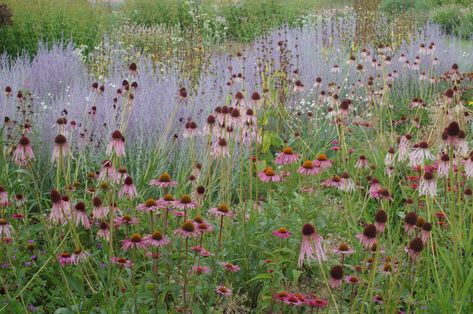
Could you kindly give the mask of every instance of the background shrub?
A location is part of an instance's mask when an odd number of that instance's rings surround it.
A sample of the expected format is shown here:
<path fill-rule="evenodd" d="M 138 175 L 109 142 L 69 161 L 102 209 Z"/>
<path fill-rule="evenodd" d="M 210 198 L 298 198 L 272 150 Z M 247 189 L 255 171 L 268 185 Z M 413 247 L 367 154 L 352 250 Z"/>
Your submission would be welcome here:
<path fill-rule="evenodd" d="M 468 8 L 462 6 L 458 4 L 449 4 L 451 5 L 442 6 L 435 9 L 432 14 L 432 18 L 434 22 L 442 27 L 442 30 L 449 34 L 457 35 L 467 39 L 471 38 L 473 35 L 473 7 Z"/>
<path fill-rule="evenodd" d="M 90 49 L 99 41 L 103 33 L 107 29 L 112 17 L 109 11 L 100 6 L 96 7 L 92 6 L 88 0 L 43 0 L 39 1 L 23 0 L 0 0 L 10 8 L 12 12 L 12 24 L 8 26 L 0 28 L 0 53 L 6 52 L 13 56 L 23 51 L 30 53 L 35 53 L 38 48 L 38 42 L 41 41 L 49 43 L 71 40 L 77 45 L 86 45 Z"/>

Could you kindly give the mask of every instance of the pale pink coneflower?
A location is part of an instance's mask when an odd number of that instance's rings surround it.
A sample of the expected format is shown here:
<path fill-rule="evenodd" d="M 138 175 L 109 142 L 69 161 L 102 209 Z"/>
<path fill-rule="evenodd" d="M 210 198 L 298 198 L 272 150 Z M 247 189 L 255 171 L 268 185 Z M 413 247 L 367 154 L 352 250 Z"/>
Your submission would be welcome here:
<path fill-rule="evenodd" d="M 58 224 L 64 224 L 66 221 L 70 216 L 70 206 L 68 206 L 68 203 L 64 201 L 58 191 L 54 190 L 52 190 L 50 195 L 52 203 L 52 205 L 51 212 L 49 218 L 53 223 Z"/>
<path fill-rule="evenodd" d="M 353 180 L 352 180 L 347 172 L 344 172 L 340 177 L 340 183 L 338 187 L 339 190 L 345 192 L 350 192 L 354 190 L 355 188 L 355 184 Z"/>
<path fill-rule="evenodd" d="M 219 157 L 228 157 L 230 156 L 228 147 L 227 142 L 225 138 L 219 138 L 219 140 L 214 143 L 213 146 L 212 151 L 212 155 L 218 158 Z"/>
<path fill-rule="evenodd" d="M 223 203 L 221 204 L 220 204 L 216 207 L 209 209 L 209 213 L 217 217 L 234 217 L 235 213 L 229 209 L 228 205 Z"/>
<path fill-rule="evenodd" d="M 208 135 L 206 136 L 212 135 L 213 131 L 215 128 L 216 119 L 214 115 L 209 115 L 207 118 L 207 122 L 204 126 L 202 130 L 202 135 Z"/>
<path fill-rule="evenodd" d="M 58 261 L 63 268 L 66 265 L 72 265 L 73 263 L 72 255 L 71 254 L 67 252 L 62 252 L 64 253 L 60 253 L 57 257 Z"/>
<path fill-rule="evenodd" d="M 245 115 L 245 116 L 244 120 L 251 125 L 256 125 L 257 121 L 257 117 L 253 109 L 250 108 L 246 110 Z"/>
<path fill-rule="evenodd" d="M 422 251 L 424 247 L 424 244 L 421 238 L 417 237 L 410 241 L 409 245 L 405 249 L 406 252 L 412 261 L 418 260 L 417 259 L 418 257 Z"/>
<path fill-rule="evenodd" d="M 278 154 L 274 162 L 278 165 L 288 165 L 297 162 L 298 158 L 299 158 L 298 154 L 294 153 L 293 149 L 291 147 L 287 147 L 283 149 L 283 151 Z"/>
<path fill-rule="evenodd" d="M 325 187 L 334 187 L 338 189 L 339 188 L 341 183 L 341 179 L 340 176 L 336 175 L 332 176 L 334 177 L 325 180 L 321 182 L 321 185 Z"/>
<path fill-rule="evenodd" d="M 124 181 L 124 183 L 118 194 L 119 197 L 127 196 L 129 199 L 134 199 L 137 195 L 137 191 L 135 186 L 131 177 L 127 176 Z"/>
<path fill-rule="evenodd" d="M 61 134 L 60 134 L 58 135 L 57 135 L 54 141 L 53 151 L 52 156 L 52 161 L 56 161 L 65 157 L 68 153 L 68 145 L 67 140 L 65 136 Z"/>
<path fill-rule="evenodd" d="M 473 154 L 471 154 L 469 158 L 464 162 L 464 168 L 466 177 L 469 178 L 473 177 Z"/>
<path fill-rule="evenodd" d="M 329 160 L 325 154 L 318 154 L 318 155 L 314 161 L 314 166 L 315 166 L 323 170 L 327 169 L 331 167 L 333 163 L 331 160 Z"/>
<path fill-rule="evenodd" d="M 22 136 L 15 150 L 13 155 L 14 161 L 17 165 L 24 166 L 30 161 L 35 159 L 35 157 L 32 149 L 30 144 L 30 140 L 25 136 Z"/>
<path fill-rule="evenodd" d="M 111 258 L 111 262 L 125 268 L 131 268 L 133 266 L 133 262 L 132 261 L 125 258 L 113 257 Z"/>
<path fill-rule="evenodd" d="M 80 201 L 75 205 L 73 215 L 76 226 L 80 226 L 81 225 L 86 229 L 90 229 L 91 225 L 87 214 L 85 204 Z"/>
<path fill-rule="evenodd" d="M 11 238 L 12 232 L 12 227 L 5 218 L 0 218 L 0 238 Z"/>
<path fill-rule="evenodd" d="M 360 169 L 370 169 L 368 160 L 365 155 L 360 155 L 355 165 L 355 168 Z"/>
<path fill-rule="evenodd" d="M 185 194 L 181 196 L 179 200 L 176 200 L 172 202 L 172 204 L 173 208 L 181 210 L 187 210 L 197 208 L 198 204 L 192 200 L 190 196 L 186 194 Z"/>
<path fill-rule="evenodd" d="M 136 209 L 139 211 L 148 213 L 155 212 L 160 208 L 164 208 L 157 205 L 159 204 L 154 200 L 155 199 L 150 198 L 144 203 L 142 203 L 138 205 Z"/>
<path fill-rule="evenodd" d="M 409 155 L 409 166 L 414 167 L 419 165 L 423 165 L 424 161 L 434 160 L 435 158 L 429 149 L 429 146 L 427 142 L 423 141 L 414 147 Z"/>
<path fill-rule="evenodd" d="M 177 185 L 177 182 L 172 180 L 170 175 L 166 172 L 164 172 L 164 173 L 160 175 L 158 179 L 154 179 L 150 181 L 149 185 L 152 186 L 158 186 L 162 188 L 166 188 L 173 187 Z"/>
<path fill-rule="evenodd" d="M 282 227 L 272 232 L 273 235 L 278 237 L 282 239 L 286 239 L 290 237 L 293 234 L 286 229 L 287 228 Z"/>
<path fill-rule="evenodd" d="M 107 241 L 107 242 L 110 241 L 110 232 L 108 224 L 104 221 L 101 221 L 99 224 L 99 228 L 96 235 L 97 239 L 103 239 Z"/>
<path fill-rule="evenodd" d="M 356 252 L 355 251 L 355 250 L 349 246 L 349 245 L 345 243 L 341 243 L 340 245 L 332 250 L 334 254 L 341 255 L 350 255 Z"/>
<path fill-rule="evenodd" d="M 260 94 L 256 91 L 252 93 L 251 98 L 251 102 L 250 102 L 253 107 L 256 108 L 262 103 L 262 99 Z"/>
<path fill-rule="evenodd" d="M 330 72 L 333 73 L 340 73 L 341 71 L 341 70 L 338 64 L 334 64 L 331 69 Z"/>
<path fill-rule="evenodd" d="M 313 161 L 309 160 L 306 160 L 302 165 L 302 166 L 298 168 L 297 172 L 302 175 L 316 175 L 320 173 L 321 169 L 317 167 L 314 166 Z"/>
<path fill-rule="evenodd" d="M 234 264 L 230 262 L 222 262 L 222 265 L 226 271 L 231 272 L 237 272 L 241 269 L 240 268 L 239 266 Z"/>
<path fill-rule="evenodd" d="M 424 244 L 427 243 L 427 242 L 430 238 L 432 228 L 432 224 L 428 222 L 424 222 L 422 225 L 421 230 L 421 238 Z"/>
<path fill-rule="evenodd" d="M 421 179 L 420 178 L 419 189 L 419 195 L 424 195 L 432 197 L 435 197 L 437 193 L 437 185 L 436 181 L 432 172 L 425 172 Z"/>
<path fill-rule="evenodd" d="M 168 208 L 172 206 L 172 202 L 174 201 L 174 197 L 170 194 L 165 194 L 165 195 L 156 201 L 156 204 L 157 208 L 161 208 L 164 209 Z"/>
<path fill-rule="evenodd" d="M 102 200 L 98 197 L 97 196 L 92 199 L 93 207 L 92 214 L 94 218 L 99 220 L 105 218 L 109 211 L 109 209 L 108 208 L 103 206 Z"/>
<path fill-rule="evenodd" d="M 196 227 L 194 222 L 190 220 L 188 220 L 182 224 L 178 229 L 174 230 L 174 234 L 180 236 L 184 238 L 192 237 L 196 237 L 200 235 L 200 234 Z"/>
<path fill-rule="evenodd" d="M 0 186 L 0 207 L 4 207 L 9 205 L 8 194 L 8 193 L 3 186 Z"/>
<path fill-rule="evenodd" d="M 344 277 L 344 270 L 342 265 L 334 265 L 330 270 L 330 277 L 329 282 L 331 290 L 332 289 L 334 289 L 340 286 Z"/>
<path fill-rule="evenodd" d="M 217 294 L 221 296 L 228 297 L 232 295 L 232 291 L 231 289 L 226 287 L 222 285 L 218 285 L 215 290 Z"/>
<path fill-rule="evenodd" d="M 404 229 L 407 234 L 411 234 L 415 232 L 415 228 L 418 220 L 418 217 L 416 213 L 412 211 L 413 212 L 408 212 L 404 217 Z"/>
<path fill-rule="evenodd" d="M 130 238 L 121 241 L 122 243 L 122 247 L 120 247 L 124 250 L 135 249 L 145 249 L 147 248 L 146 244 L 143 239 L 140 235 L 135 233 L 136 234 L 132 234 Z"/>
<path fill-rule="evenodd" d="M 302 231 L 302 238 L 299 256 L 298 261 L 298 266 L 301 268 L 305 260 L 309 261 L 316 258 L 319 262 L 327 260 L 327 257 L 322 244 L 323 238 L 319 235 L 317 233 L 314 226 L 308 223 L 303 226 Z"/>
<path fill-rule="evenodd" d="M 115 153 L 118 157 L 125 156 L 125 139 L 121 132 L 119 130 L 115 130 L 112 134 L 111 137 L 112 137 L 111 141 L 108 146 L 106 151 L 107 155 L 112 155 L 112 153 Z"/>
<path fill-rule="evenodd" d="M 370 249 L 377 242 L 376 238 L 377 234 L 377 229 L 375 225 L 373 224 L 369 224 L 364 228 L 363 233 L 357 234 L 356 236 L 357 238 L 366 249 Z"/>
<path fill-rule="evenodd" d="M 374 220 L 375 220 L 374 226 L 376 227 L 378 233 L 383 233 L 385 229 L 386 224 L 388 219 L 387 213 L 383 210 L 381 209 L 376 212 Z"/>
<path fill-rule="evenodd" d="M 296 93 L 300 93 L 304 91 L 304 86 L 301 80 L 296 80 L 294 84 L 293 92 L 294 91 Z"/>
<path fill-rule="evenodd" d="M 200 135 L 200 131 L 198 130 L 197 125 L 195 121 L 189 121 L 185 123 L 185 128 L 183 133 L 183 137 L 186 138 L 192 138 L 197 136 Z"/>
<path fill-rule="evenodd" d="M 279 182 L 283 179 L 278 175 L 277 175 L 275 171 L 270 167 L 266 167 L 264 170 L 259 173 L 258 174 L 259 179 L 263 182 Z"/>
<path fill-rule="evenodd" d="M 170 243 L 170 239 L 165 235 L 158 231 L 155 231 L 155 232 L 149 235 L 145 235 L 143 238 L 144 243 L 149 247 L 162 247 L 167 245 Z"/>
<path fill-rule="evenodd" d="M 407 157 L 409 152 L 410 146 L 411 135 L 410 134 L 406 134 L 406 135 L 401 136 L 398 148 L 398 161 L 404 161 Z"/>
<path fill-rule="evenodd" d="M 107 179 L 113 182 L 117 182 L 119 178 L 119 174 L 115 168 L 113 166 L 111 161 L 110 160 L 107 160 L 103 161 L 101 169 L 99 175 L 99 180 L 102 181 L 107 180 Z"/>
<path fill-rule="evenodd" d="M 389 148 L 388 152 L 385 157 L 384 160 L 385 167 L 386 166 L 394 166 L 395 158 L 395 151 L 393 147 Z"/>
<path fill-rule="evenodd" d="M 139 222 L 138 218 L 129 216 L 130 215 L 121 215 L 123 216 L 115 217 L 114 220 L 114 225 L 116 229 L 122 225 L 128 226 L 138 224 Z"/>
<path fill-rule="evenodd" d="M 438 177 L 446 177 L 449 175 L 450 167 L 450 159 L 448 155 L 446 154 L 442 154 L 438 163 L 438 166 L 437 171 Z"/>
<path fill-rule="evenodd" d="M 72 264 L 77 265 L 80 263 L 84 262 L 90 255 L 88 252 L 84 251 L 79 248 L 76 248 L 71 256 L 72 262 Z"/>
<path fill-rule="evenodd" d="M 357 276 L 349 275 L 348 275 L 344 277 L 344 281 L 349 284 L 354 285 L 355 285 L 359 284 L 360 280 Z"/>

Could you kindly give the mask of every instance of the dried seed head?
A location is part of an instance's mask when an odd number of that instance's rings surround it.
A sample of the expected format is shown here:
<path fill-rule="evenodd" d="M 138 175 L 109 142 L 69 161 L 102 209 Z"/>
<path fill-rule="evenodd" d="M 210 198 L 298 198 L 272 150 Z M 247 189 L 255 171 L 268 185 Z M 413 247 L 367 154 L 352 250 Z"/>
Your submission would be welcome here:
<path fill-rule="evenodd" d="M 304 225 L 302 229 L 302 234 L 305 236 L 309 236 L 315 233 L 315 229 L 313 225 L 308 223 Z"/>

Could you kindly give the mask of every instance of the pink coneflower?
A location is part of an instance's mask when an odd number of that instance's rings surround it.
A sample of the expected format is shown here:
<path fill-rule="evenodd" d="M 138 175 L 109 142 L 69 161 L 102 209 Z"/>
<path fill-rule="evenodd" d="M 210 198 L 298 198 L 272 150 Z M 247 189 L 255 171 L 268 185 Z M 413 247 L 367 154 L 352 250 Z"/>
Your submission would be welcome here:
<path fill-rule="evenodd" d="M 423 250 L 424 246 L 422 239 L 418 237 L 417 237 L 410 241 L 408 248 L 407 246 L 405 249 L 406 253 L 408 253 L 408 254 L 412 261 L 415 261 Z"/>
<path fill-rule="evenodd" d="M 222 264 L 225 270 L 229 272 L 237 272 L 241 269 L 240 268 L 239 266 L 229 262 L 223 262 Z"/>
<path fill-rule="evenodd" d="M 363 233 L 357 234 L 356 236 L 357 238 L 366 249 L 370 249 L 373 245 L 375 245 L 377 241 L 376 239 L 377 233 L 377 229 L 375 225 L 373 224 L 369 224 L 364 228 Z"/>
<path fill-rule="evenodd" d="M 355 168 L 360 169 L 369 169 L 369 164 L 368 160 L 365 155 L 360 155 L 355 165 Z"/>
<path fill-rule="evenodd" d="M 303 226 L 302 231 L 302 238 L 300 251 L 298 261 L 299 268 L 300 266 L 301 268 L 305 260 L 310 261 L 312 259 L 316 258 L 319 262 L 327 260 L 327 257 L 323 248 L 322 242 L 323 238 L 319 235 L 317 233 L 313 225 L 308 223 Z"/>
<path fill-rule="evenodd" d="M 118 156 L 120 157 L 125 155 L 125 139 L 121 132 L 119 130 L 115 130 L 112 134 L 111 137 L 112 137 L 111 141 L 108 146 L 106 151 L 107 155 L 111 155 L 113 152 Z"/>
<path fill-rule="evenodd" d="M 148 213 L 157 211 L 160 208 L 164 208 L 157 205 L 159 204 L 154 200 L 155 199 L 149 198 L 146 202 L 138 205 L 136 209 L 139 211 Z"/>
<path fill-rule="evenodd" d="M 12 231 L 12 227 L 11 226 L 5 218 L 0 218 L 0 238 L 11 238 Z"/>
<path fill-rule="evenodd" d="M 360 279 L 356 276 L 350 275 L 348 275 L 344 277 L 345 282 L 349 284 L 354 285 L 359 284 Z"/>
<path fill-rule="evenodd" d="M 313 298 L 306 300 L 305 304 L 309 307 L 314 308 L 321 309 L 319 308 L 324 308 L 328 305 L 328 301 L 326 300 L 316 298 Z"/>
<path fill-rule="evenodd" d="M 92 216 L 93 214 L 94 219 L 104 219 L 108 213 L 109 211 L 109 209 L 103 206 L 102 201 L 99 197 L 98 198 L 97 196 L 92 199 L 93 207 Z"/>
<path fill-rule="evenodd" d="M 304 90 L 304 86 L 301 80 L 296 80 L 294 86 L 293 90 L 297 93 L 298 92 L 303 92 Z"/>
<path fill-rule="evenodd" d="M 216 287 L 216 290 L 215 290 L 218 295 L 228 297 L 232 295 L 232 291 L 231 289 L 226 287 L 222 285 L 220 285 Z"/>
<path fill-rule="evenodd" d="M 336 175 L 332 176 L 334 177 L 325 180 L 321 182 L 321 185 L 325 187 L 332 187 L 339 188 L 341 183 L 341 179 L 340 176 Z"/>
<path fill-rule="evenodd" d="M 170 243 L 170 239 L 165 235 L 158 231 L 153 232 L 155 233 L 149 235 L 145 235 L 143 238 L 144 243 L 149 247 L 162 247 L 167 245 Z"/>
<path fill-rule="evenodd" d="M 299 156 L 292 151 L 294 150 L 290 147 L 285 147 L 282 152 L 278 154 L 278 155 L 275 160 L 275 163 L 279 165 L 287 165 L 295 163 L 298 160 Z"/>
<path fill-rule="evenodd" d="M 213 145 L 212 155 L 216 157 L 228 157 L 230 156 L 228 147 L 227 142 L 225 138 L 219 138 Z"/>
<path fill-rule="evenodd" d="M 391 275 L 394 271 L 395 270 L 392 264 L 388 261 L 387 261 L 383 264 L 378 266 L 377 271 L 385 275 Z"/>
<path fill-rule="evenodd" d="M 58 135 L 57 135 L 54 141 L 54 145 L 53 149 L 52 160 L 55 161 L 66 156 L 68 152 L 68 145 L 67 140 L 65 136 L 61 134 L 60 134 Z"/>
<path fill-rule="evenodd" d="M 264 170 L 259 173 L 258 174 L 259 179 L 263 182 L 279 182 L 281 181 L 281 177 L 275 173 L 275 172 L 272 168 L 268 166 Z"/>
<path fill-rule="evenodd" d="M 209 213 L 218 217 L 224 216 L 227 217 L 232 217 L 236 214 L 230 210 L 227 204 L 222 204 L 224 203 L 220 204 L 217 207 L 209 209 Z"/>
<path fill-rule="evenodd" d="M 214 229 L 214 227 L 209 223 L 205 221 L 199 216 L 195 217 L 194 217 L 193 221 L 195 222 L 197 230 L 200 234 L 212 232 Z"/>
<path fill-rule="evenodd" d="M 383 210 L 381 209 L 376 212 L 374 220 L 375 220 L 375 222 L 374 224 L 376 228 L 378 233 L 382 233 L 384 232 L 386 223 L 388 218 L 387 213 Z"/>
<path fill-rule="evenodd" d="M 139 220 L 137 218 L 129 216 L 130 215 L 125 215 L 121 216 L 114 218 L 114 225 L 116 229 L 122 225 L 128 226 L 138 224 L 139 222 Z"/>
<path fill-rule="evenodd" d="M 8 197 L 8 193 L 3 186 L 0 186 L 0 207 L 4 207 L 9 205 Z"/>
<path fill-rule="evenodd" d="M 279 292 L 273 295 L 273 299 L 283 302 L 289 295 L 290 294 L 286 291 L 283 291 Z"/>
<path fill-rule="evenodd" d="M 212 134 L 215 127 L 216 119 L 214 115 L 209 115 L 207 118 L 207 122 L 203 128 L 202 133 L 204 135 L 210 135 Z"/>
<path fill-rule="evenodd" d="M 146 249 L 147 246 L 146 245 L 143 239 L 140 235 L 135 233 L 136 234 L 132 234 L 130 238 L 121 241 L 122 243 L 122 247 L 120 247 L 124 250 L 135 249 Z"/>
<path fill-rule="evenodd" d="M 90 255 L 90 254 L 85 251 L 84 251 L 79 248 L 76 248 L 71 256 L 72 262 L 72 264 L 76 265 L 85 261 Z"/>
<path fill-rule="evenodd" d="M 172 206 L 177 209 L 182 210 L 187 210 L 196 208 L 198 205 L 196 202 L 192 201 L 192 200 L 190 196 L 186 194 L 183 194 L 180 199 L 172 202 Z"/>
<path fill-rule="evenodd" d="M 373 302 L 379 305 L 383 304 L 384 302 L 383 303 L 383 298 L 379 295 L 375 295 L 373 298 Z"/>
<path fill-rule="evenodd" d="M 116 182 L 119 178 L 119 174 L 117 171 L 113 166 L 111 161 L 110 160 L 106 160 L 102 162 L 102 167 L 99 174 L 99 180 L 103 181 L 104 180 L 108 179 L 113 182 Z"/>
<path fill-rule="evenodd" d="M 49 218 L 53 223 L 59 224 L 63 224 L 69 217 L 70 213 L 70 209 L 67 202 L 64 201 L 58 191 L 54 190 L 52 190 L 50 194 L 52 205 L 51 212 Z"/>
<path fill-rule="evenodd" d="M 194 265 L 192 268 L 192 272 L 196 274 L 196 275 L 200 275 L 209 273 L 209 268 L 206 266 Z"/>
<path fill-rule="evenodd" d="M 424 244 L 429 240 L 431 233 L 432 228 L 432 224 L 428 222 L 424 222 L 422 225 L 421 230 L 421 237 L 422 241 Z"/>
<path fill-rule="evenodd" d="M 333 251 L 335 254 L 342 255 L 349 255 L 354 253 L 355 251 L 354 249 L 349 246 L 349 245 L 345 243 L 341 243 L 338 247 L 334 248 Z"/>
<path fill-rule="evenodd" d="M 294 294 L 289 294 L 284 298 L 283 302 L 286 304 L 295 306 L 299 306 L 303 304 L 303 302 Z"/>
<path fill-rule="evenodd" d="M 370 182 L 370 184 L 369 193 L 371 198 L 378 199 L 380 196 L 379 192 L 383 189 L 379 182 L 377 178 L 373 177 Z"/>
<path fill-rule="evenodd" d="M 304 175 L 316 175 L 321 172 L 321 168 L 315 167 L 312 161 L 307 159 L 297 171 L 299 174 Z"/>
<path fill-rule="evenodd" d="M 318 155 L 314 161 L 314 166 L 319 168 L 323 170 L 330 168 L 332 166 L 333 162 L 330 160 L 328 158 L 325 154 L 318 154 Z"/>
<path fill-rule="evenodd" d="M 282 227 L 272 232 L 273 235 L 278 237 L 282 239 L 286 239 L 290 237 L 292 235 L 286 228 Z"/>
<path fill-rule="evenodd" d="M 414 212 L 408 212 L 404 217 L 404 229 L 406 233 L 410 234 L 414 232 L 416 224 L 417 224 L 418 217 L 416 213 Z"/>
<path fill-rule="evenodd" d="M 354 190 L 355 188 L 355 184 L 353 180 L 352 180 L 347 172 L 344 172 L 340 177 L 340 183 L 338 187 L 339 190 L 346 192 L 350 192 Z"/>
<path fill-rule="evenodd" d="M 135 186 L 131 177 L 127 176 L 124 181 L 124 183 L 118 194 L 119 197 L 127 196 L 130 199 L 134 199 L 137 195 L 137 191 Z"/>
<path fill-rule="evenodd" d="M 107 223 L 103 221 L 102 220 L 99 224 L 99 229 L 97 232 L 97 237 L 98 239 L 101 238 L 107 241 L 110 241 L 110 234 L 109 227 Z"/>
<path fill-rule="evenodd" d="M 80 201 L 75 205 L 73 215 L 76 226 L 80 226 L 81 225 L 86 229 L 90 229 L 90 222 L 87 214 L 85 205 L 84 203 Z"/>
<path fill-rule="evenodd" d="M 437 193 L 437 184 L 432 172 L 431 172 L 426 171 L 420 180 L 419 187 L 419 195 L 424 195 L 432 197 L 435 197 Z"/>
<path fill-rule="evenodd" d="M 72 255 L 71 254 L 67 252 L 63 252 L 57 256 L 58 262 L 59 262 L 61 266 L 70 265 L 74 264 L 73 263 Z"/>
<path fill-rule="evenodd" d="M 25 136 L 22 136 L 13 155 L 14 159 L 14 161 L 17 165 L 24 166 L 30 161 L 35 159 L 35 157 L 32 149 L 30 144 L 30 140 Z"/>
<path fill-rule="evenodd" d="M 113 257 L 111 259 L 112 263 L 113 263 L 125 268 L 131 268 L 133 266 L 133 262 L 132 261 L 125 258 Z"/>
<path fill-rule="evenodd" d="M 162 188 L 166 188 L 173 187 L 177 185 L 177 182 L 172 180 L 170 175 L 166 172 L 163 172 L 158 179 L 154 179 L 150 181 L 149 185 L 154 186 L 158 186 Z"/>
<path fill-rule="evenodd" d="M 414 167 L 418 165 L 421 165 L 425 162 L 423 161 L 434 160 L 435 158 L 429 149 L 429 146 L 427 142 L 423 141 L 416 145 L 414 147 L 412 151 L 409 155 L 409 166 Z"/>
<path fill-rule="evenodd" d="M 192 237 L 196 237 L 200 234 L 196 227 L 194 222 L 190 220 L 188 220 L 182 224 L 179 228 L 174 231 L 174 234 L 185 238 Z"/>

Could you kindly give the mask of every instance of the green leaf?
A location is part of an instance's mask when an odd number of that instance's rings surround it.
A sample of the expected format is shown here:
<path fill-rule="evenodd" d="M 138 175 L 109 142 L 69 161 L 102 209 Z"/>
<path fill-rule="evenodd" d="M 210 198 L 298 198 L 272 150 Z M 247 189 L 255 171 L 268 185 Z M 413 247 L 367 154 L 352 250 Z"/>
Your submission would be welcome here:
<path fill-rule="evenodd" d="M 293 283 L 296 284 L 297 284 L 298 281 L 302 273 L 302 271 L 297 270 L 293 269 L 292 271 Z"/>
<path fill-rule="evenodd" d="M 263 273 L 265 274 L 259 274 L 253 278 L 248 281 L 248 283 L 251 282 L 259 280 L 268 280 L 272 278 L 272 276 L 273 275 L 269 274 Z"/>

